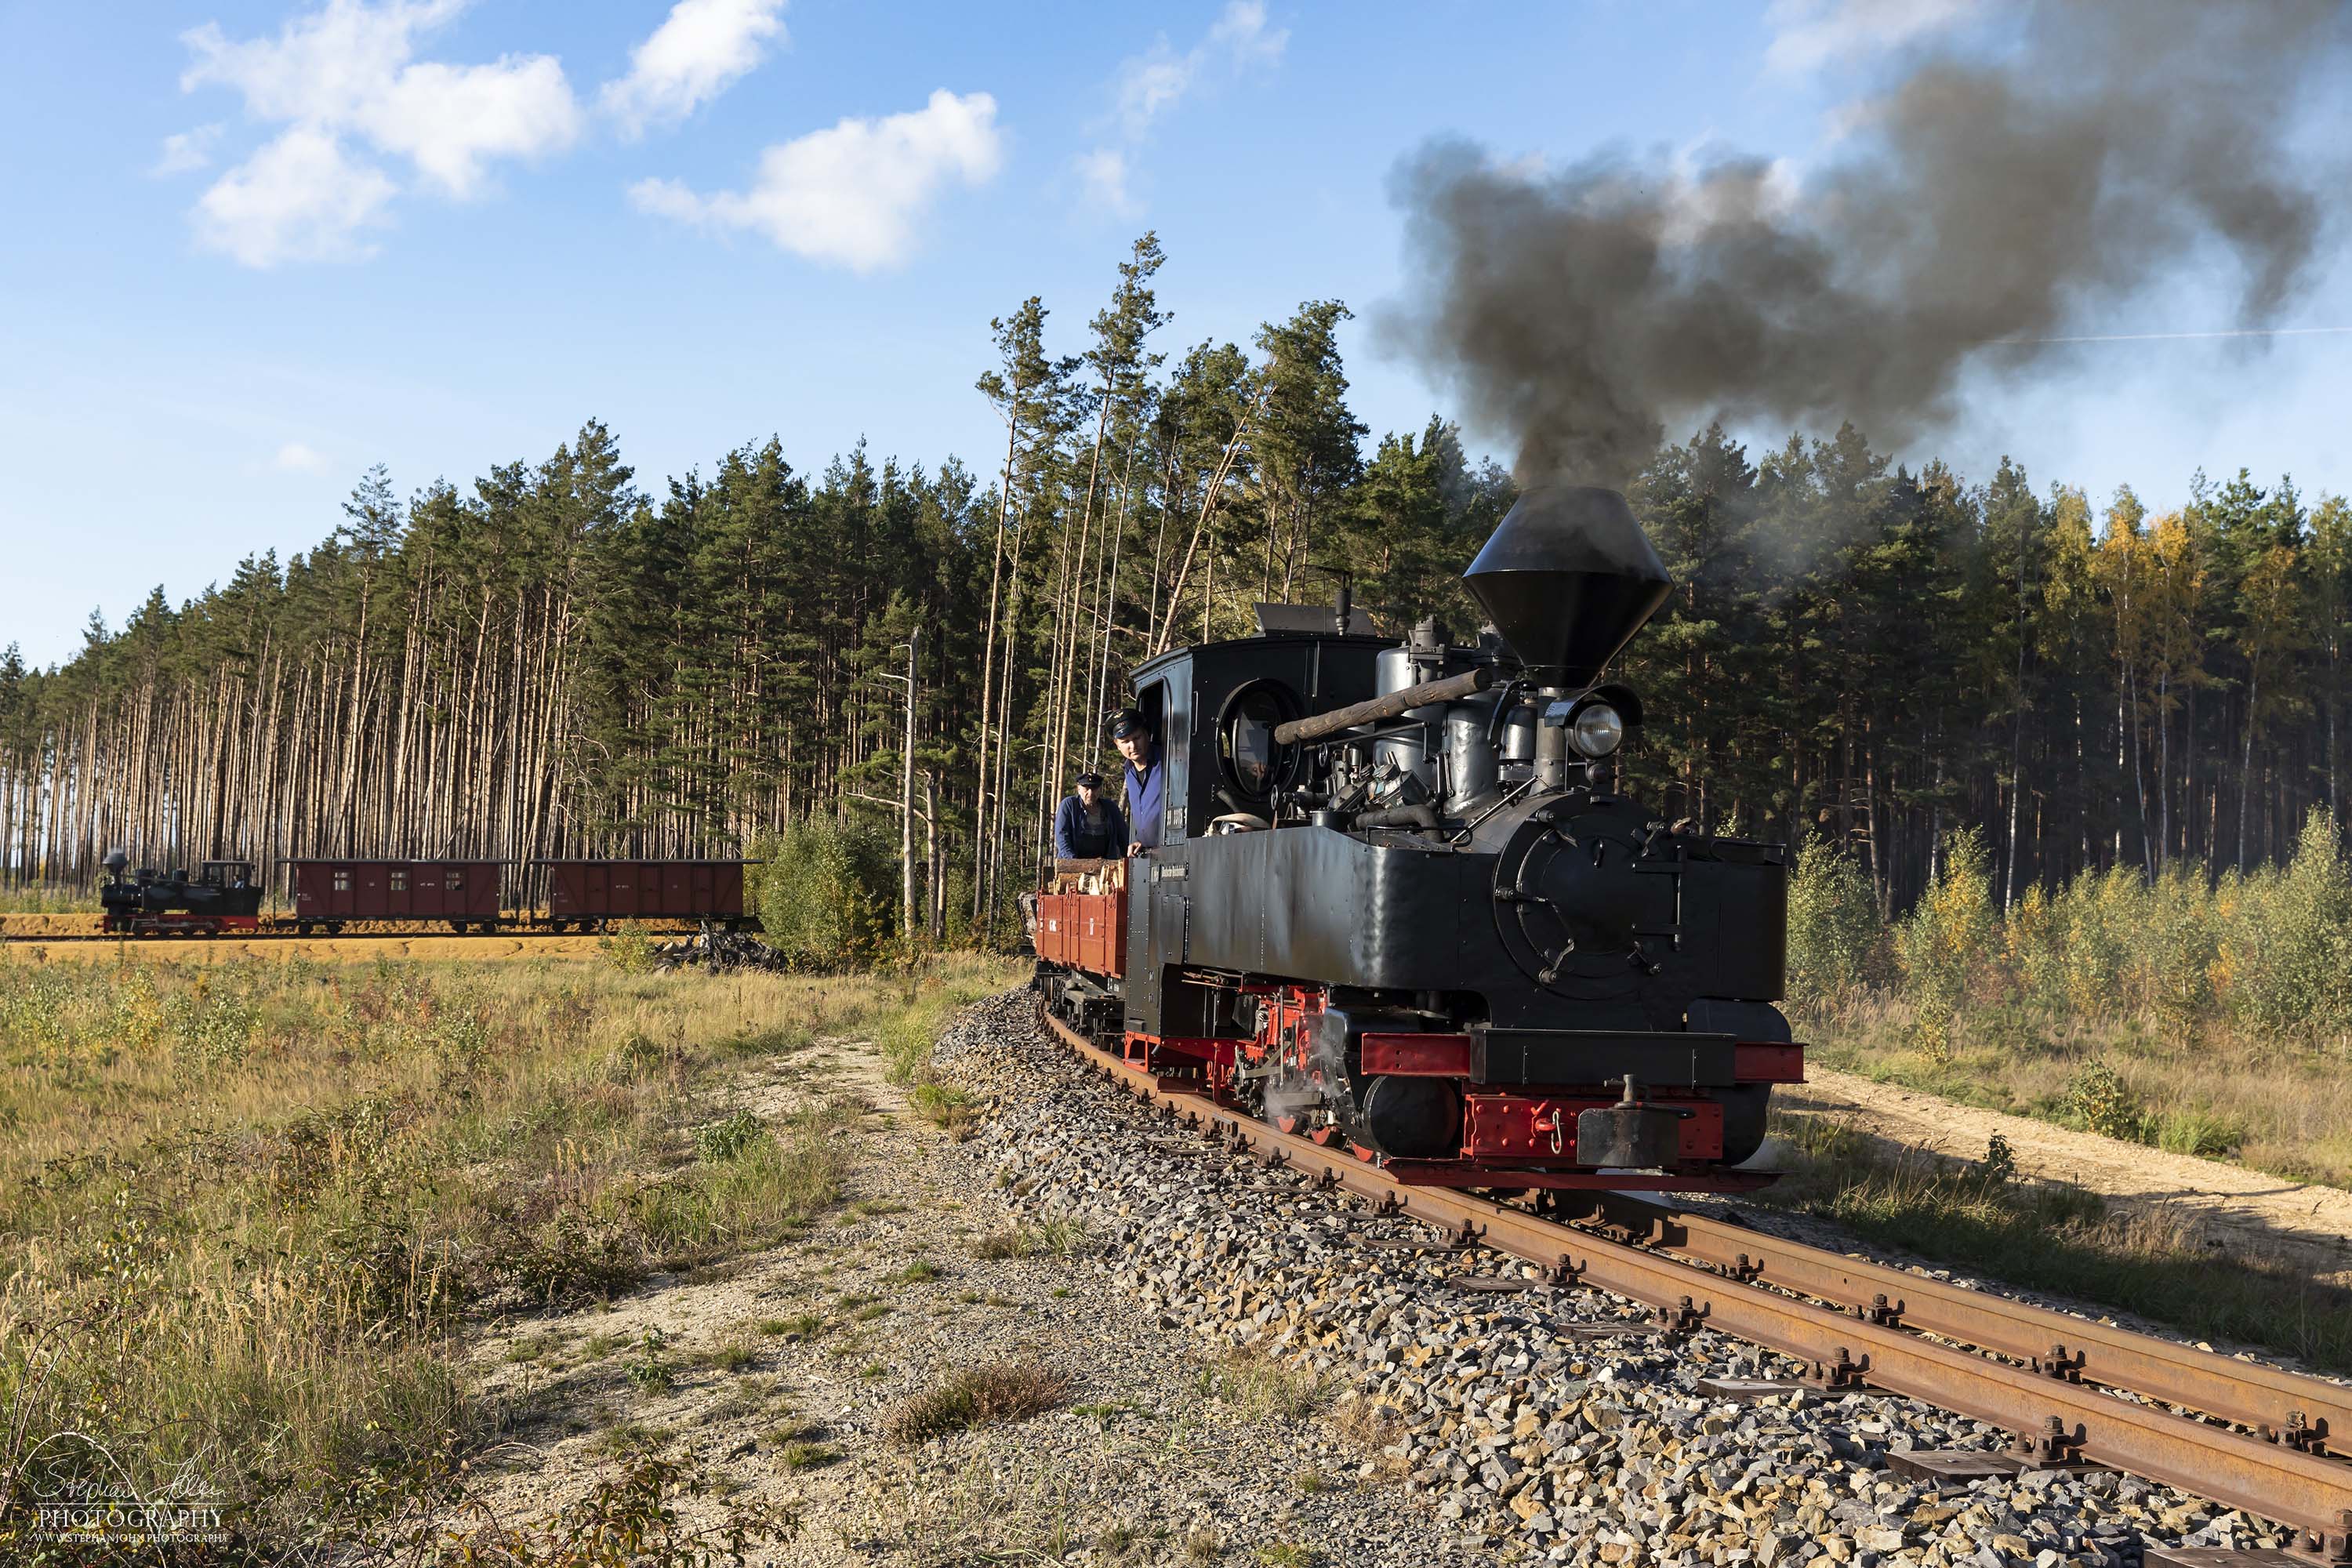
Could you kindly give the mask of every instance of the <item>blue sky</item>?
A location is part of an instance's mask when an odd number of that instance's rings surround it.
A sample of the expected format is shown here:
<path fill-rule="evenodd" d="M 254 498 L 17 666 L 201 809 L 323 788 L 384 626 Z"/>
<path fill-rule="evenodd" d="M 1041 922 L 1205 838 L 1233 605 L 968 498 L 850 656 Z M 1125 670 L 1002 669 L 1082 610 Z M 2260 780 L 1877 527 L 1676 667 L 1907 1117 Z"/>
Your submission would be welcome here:
<path fill-rule="evenodd" d="M 1874 17 L 1938 18 L 1960 0 L 1525 4 L 852 5 L 840 0 L 640 0 L 589 5 L 456 0 L 0 5 L 0 636 L 44 665 L 70 655 L 93 606 L 115 623 L 158 582 L 182 600 L 257 550 L 305 550 L 331 530 L 358 474 L 382 460 L 401 489 L 544 455 L 591 416 L 608 422 L 647 487 L 772 432 L 810 469 L 864 436 L 876 454 L 985 463 L 997 426 L 971 384 L 988 360 L 987 321 L 1039 292 L 1071 352 L 1134 235 L 1156 227 L 1171 258 L 1160 281 L 1171 353 L 1207 336 L 1237 340 L 1309 297 L 1348 300 L 1355 408 L 1374 431 L 1417 426 L 1449 400 L 1412 365 L 1382 358 L 1367 319 L 1401 289 L 1399 225 L 1383 186 L 1395 160 L 1437 133 L 1559 163 L 1601 147 L 1752 150 L 1803 166 L 1834 145 L 1839 111 L 1874 79 Z M 2010 452 L 2034 476 L 2178 504 L 2195 468 L 2292 471 L 2306 490 L 2351 489 L 2352 336 L 2311 334 L 2260 345 L 2195 339 L 2092 345 L 2028 389 L 1987 390 L 1957 427 L 1921 444 L 1976 478 Z M 2084 329 L 2132 334 L 2230 327 L 2229 290 L 2192 274 Z M 2352 326 L 2352 276 L 2333 258 L 2284 325 Z"/>

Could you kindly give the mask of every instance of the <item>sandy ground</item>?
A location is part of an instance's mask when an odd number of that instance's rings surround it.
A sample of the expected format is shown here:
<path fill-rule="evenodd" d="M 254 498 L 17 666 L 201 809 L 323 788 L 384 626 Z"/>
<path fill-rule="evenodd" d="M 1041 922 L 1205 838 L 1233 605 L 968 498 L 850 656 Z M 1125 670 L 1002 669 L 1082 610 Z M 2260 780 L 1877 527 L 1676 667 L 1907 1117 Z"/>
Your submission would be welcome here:
<path fill-rule="evenodd" d="M 2290 1180 L 2241 1166 L 2167 1152 L 2003 1113 L 1964 1106 L 1931 1095 L 1807 1064 L 1807 1083 L 1780 1089 L 1775 1103 L 1784 1109 L 1834 1114 L 1872 1137 L 1959 1159 L 1979 1159 L 1996 1133 L 2008 1141 L 2022 1173 L 2096 1192 L 2123 1207 L 2147 1206 L 2182 1216 L 2233 1250 L 2275 1257 L 2341 1283 L 2352 1284 L 2352 1192 Z"/>
<path fill-rule="evenodd" d="M 103 916 L 95 910 L 87 912 L 12 913 L 0 914 L 0 937 L 23 938 L 94 933 L 100 931 Z"/>
<path fill-rule="evenodd" d="M 0 958 L 19 963 L 115 961 L 119 953 L 149 962 L 215 963 L 250 957 L 282 959 L 299 957 L 336 962 L 371 962 L 376 958 L 457 960 L 589 956 L 599 952 L 597 936 L 575 935 L 521 938 L 511 936 L 457 936 L 446 934 L 437 937 L 397 935 L 372 937 L 246 939 L 226 938 L 135 939 L 108 942 L 61 942 L 6 937 Z"/>

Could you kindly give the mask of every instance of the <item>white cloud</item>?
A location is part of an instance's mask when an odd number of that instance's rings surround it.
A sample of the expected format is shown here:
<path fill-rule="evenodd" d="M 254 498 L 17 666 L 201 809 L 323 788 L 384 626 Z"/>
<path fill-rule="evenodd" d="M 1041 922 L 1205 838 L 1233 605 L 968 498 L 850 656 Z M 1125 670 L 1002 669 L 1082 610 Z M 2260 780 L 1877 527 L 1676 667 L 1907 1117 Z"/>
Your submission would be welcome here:
<path fill-rule="evenodd" d="M 460 65 L 413 60 L 419 37 L 458 14 L 464 0 L 328 0 L 322 7 L 288 21 L 276 37 L 232 42 L 211 22 L 182 35 L 194 58 L 181 80 L 184 91 L 217 84 L 240 92 L 249 118 L 289 128 L 209 189 L 198 205 L 198 231 L 205 242 L 257 267 L 282 260 L 354 257 L 372 252 L 355 237 L 358 228 L 380 222 L 395 188 L 383 169 L 346 152 L 346 140 L 409 162 L 422 183 L 453 198 L 469 198 L 485 191 L 492 160 L 536 157 L 562 150 L 578 138 L 583 120 L 560 63 L 553 57 L 507 55 L 489 64 Z"/>
<path fill-rule="evenodd" d="M 1796 73 L 1818 68 L 1832 60 L 1899 47 L 1919 36 L 1944 28 L 1976 9 L 1979 0 L 1774 0 L 1765 21 L 1776 35 L 1765 56 L 1768 68 Z"/>
<path fill-rule="evenodd" d="M 272 468 L 281 471 L 322 475 L 330 470 L 332 463 L 327 456 L 300 442 L 288 442 L 281 447 L 273 459 Z"/>
<path fill-rule="evenodd" d="M 409 156 L 423 174 L 449 195 L 464 198 L 479 193 L 488 158 L 531 158 L 568 147 L 580 132 L 580 116 L 559 62 L 551 57 L 504 58 L 496 64 L 462 67 L 424 62 L 404 68 L 362 127 L 380 149 Z"/>
<path fill-rule="evenodd" d="M 1131 216 L 1139 209 L 1128 187 L 1128 153 L 1117 148 L 1100 148 L 1080 155 L 1073 162 L 1090 206 L 1121 216 Z"/>
<path fill-rule="evenodd" d="M 375 167 L 350 160 L 333 136 L 298 126 L 282 133 L 216 182 L 200 199 L 194 216 L 199 243 L 252 267 L 268 268 L 288 261 L 362 259 L 376 248 L 361 238 L 362 231 L 383 223 L 383 209 L 396 193 L 393 182 Z"/>
<path fill-rule="evenodd" d="M 845 118 L 834 126 L 767 149 L 749 191 L 701 195 L 675 181 L 647 180 L 629 188 L 630 200 L 642 212 L 715 227 L 748 229 L 764 235 L 779 247 L 812 259 L 845 265 L 862 272 L 902 262 L 915 248 L 917 222 L 950 180 L 975 186 L 993 177 L 1003 162 L 1002 135 L 995 124 L 995 100 L 986 92 L 961 96 L 935 90 L 924 110 L 876 119 Z"/>
<path fill-rule="evenodd" d="M 149 171 L 153 175 L 165 176 L 195 171 L 208 166 L 212 161 L 211 149 L 218 140 L 223 129 L 219 123 L 208 123 L 187 132 L 167 135 L 163 140 L 158 159 Z"/>
<path fill-rule="evenodd" d="M 1145 140 L 1156 121 L 1205 83 L 1280 63 L 1289 37 L 1288 29 L 1269 26 L 1264 0 L 1232 0 L 1197 45 L 1179 55 L 1161 35 L 1148 51 L 1121 62 L 1113 82 L 1118 144 L 1106 143 L 1077 158 L 1075 165 L 1089 204 L 1129 216 L 1139 209 L 1129 186 L 1133 150 Z"/>
<path fill-rule="evenodd" d="M 680 121 L 761 63 L 769 39 L 782 43 L 786 36 L 780 17 L 786 0 L 678 0 L 662 25 L 631 52 L 631 68 L 625 77 L 604 84 L 600 95 L 603 108 L 618 121 L 625 135 L 637 137 L 649 123 Z"/>
<path fill-rule="evenodd" d="M 1146 53 L 1121 63 L 1117 81 L 1118 114 L 1126 137 L 1139 140 L 1161 114 L 1180 102 L 1197 84 L 1215 73 L 1278 64 L 1289 38 L 1288 29 L 1268 28 L 1264 0 L 1232 0 L 1200 43 L 1179 57 L 1162 36 Z"/>

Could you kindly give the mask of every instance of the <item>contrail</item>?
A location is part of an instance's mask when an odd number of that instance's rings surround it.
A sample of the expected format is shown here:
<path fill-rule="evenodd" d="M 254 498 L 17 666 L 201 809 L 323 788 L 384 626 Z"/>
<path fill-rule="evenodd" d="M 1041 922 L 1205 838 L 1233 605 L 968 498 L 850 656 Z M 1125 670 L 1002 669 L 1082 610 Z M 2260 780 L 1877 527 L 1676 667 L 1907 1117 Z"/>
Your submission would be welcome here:
<path fill-rule="evenodd" d="M 2352 334 L 2352 325 L 2292 328 L 2223 330 L 2170 332 L 2059 336 L 2026 338 L 2005 338 L 1994 340 L 1987 346 L 2087 343 L 2320 335 Z"/>

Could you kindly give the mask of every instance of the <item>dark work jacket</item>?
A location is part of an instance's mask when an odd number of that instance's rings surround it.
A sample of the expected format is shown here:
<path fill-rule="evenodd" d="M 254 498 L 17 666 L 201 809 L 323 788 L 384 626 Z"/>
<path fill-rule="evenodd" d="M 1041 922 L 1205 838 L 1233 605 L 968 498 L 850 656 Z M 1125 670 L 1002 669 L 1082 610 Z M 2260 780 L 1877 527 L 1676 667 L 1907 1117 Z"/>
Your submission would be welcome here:
<path fill-rule="evenodd" d="M 1099 793 L 1090 813 L 1075 793 L 1061 801 L 1055 822 L 1055 842 L 1056 858 L 1066 859 L 1119 858 L 1125 854 L 1128 839 L 1126 824 L 1118 806 Z"/>

